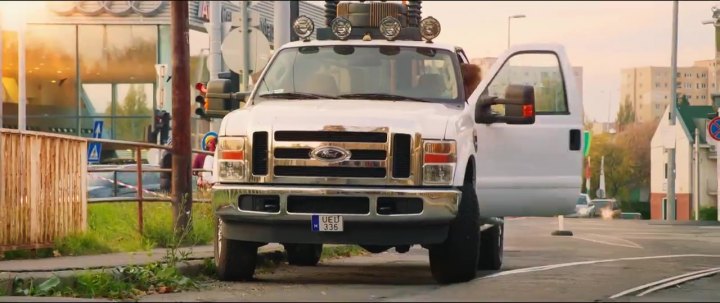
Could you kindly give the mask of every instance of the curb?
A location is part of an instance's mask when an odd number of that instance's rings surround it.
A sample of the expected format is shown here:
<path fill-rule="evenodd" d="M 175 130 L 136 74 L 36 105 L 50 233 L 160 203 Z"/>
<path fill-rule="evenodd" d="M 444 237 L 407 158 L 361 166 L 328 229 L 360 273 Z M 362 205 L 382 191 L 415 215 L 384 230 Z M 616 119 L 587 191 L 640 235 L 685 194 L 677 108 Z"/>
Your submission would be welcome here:
<path fill-rule="evenodd" d="M 115 267 L 103 267 L 105 268 L 82 269 L 54 271 L 26 272 L 0 272 L 0 294 L 12 294 L 15 279 L 18 278 L 25 280 L 33 280 L 33 284 L 40 284 L 56 275 L 59 278 L 62 284 L 74 284 L 76 275 L 80 273 L 88 273 L 101 272 L 105 270 L 111 270 Z M 200 274 L 205 266 L 205 260 L 213 258 L 197 258 L 177 263 L 177 268 L 180 273 L 186 276 L 196 276 Z M 284 252 L 279 249 L 275 249 L 261 252 L 258 252 L 258 258 L 257 263 L 259 268 L 268 262 L 278 263 L 286 259 Z M 0 295 L 1 301 L 9 300 L 6 302 L 18 302 L 10 298 L 23 298 L 24 301 L 29 298 L 34 298 L 41 302 L 55 301 L 56 297 L 6 296 Z M 45 298 L 50 300 L 43 300 L 40 298 Z M 105 300 L 106 303 L 113 300 Z M 138 264 L 140 266 L 147 264 Z"/>

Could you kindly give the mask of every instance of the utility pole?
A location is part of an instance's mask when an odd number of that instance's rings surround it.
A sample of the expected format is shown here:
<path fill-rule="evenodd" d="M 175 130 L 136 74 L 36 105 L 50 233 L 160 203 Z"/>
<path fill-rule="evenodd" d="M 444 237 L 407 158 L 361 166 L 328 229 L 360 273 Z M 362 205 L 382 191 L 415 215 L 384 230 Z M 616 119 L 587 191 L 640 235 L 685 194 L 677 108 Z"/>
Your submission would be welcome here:
<path fill-rule="evenodd" d="M 671 76 L 672 80 L 671 91 L 671 101 L 669 115 L 669 125 L 674 128 L 676 117 L 677 95 L 677 55 L 678 5 L 678 1 L 676 0 L 673 3 L 672 37 L 671 60 Z M 668 177 L 667 194 L 667 208 L 668 220 L 672 221 L 676 220 L 675 178 L 675 144 L 673 139 L 673 145 L 667 149 L 668 158 L 667 173 Z"/>
<path fill-rule="evenodd" d="M 188 1 L 171 1 L 171 30 L 172 52 L 172 98 L 172 175 L 173 217 L 175 224 L 175 233 L 181 233 L 189 227 L 190 217 L 192 208 L 191 165 L 191 136 L 190 123 L 191 113 L 189 67 L 189 22 Z"/>

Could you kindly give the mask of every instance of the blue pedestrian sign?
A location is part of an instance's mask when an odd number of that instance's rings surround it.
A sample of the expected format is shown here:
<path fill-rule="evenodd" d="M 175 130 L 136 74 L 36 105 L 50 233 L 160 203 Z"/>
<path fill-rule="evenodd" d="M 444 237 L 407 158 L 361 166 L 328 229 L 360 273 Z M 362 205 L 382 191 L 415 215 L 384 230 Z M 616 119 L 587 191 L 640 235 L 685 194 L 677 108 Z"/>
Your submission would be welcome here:
<path fill-rule="evenodd" d="M 103 130 L 103 121 L 96 121 L 94 122 L 93 133 L 93 138 L 99 139 L 100 138 L 101 138 Z"/>
<path fill-rule="evenodd" d="M 88 162 L 93 163 L 99 163 L 100 161 L 101 150 L 102 148 L 100 143 L 98 142 L 90 142 L 88 146 Z"/>
<path fill-rule="evenodd" d="M 712 119 L 708 125 L 708 130 L 709 134 L 714 140 L 719 141 L 720 141 L 720 117 L 716 117 Z"/>

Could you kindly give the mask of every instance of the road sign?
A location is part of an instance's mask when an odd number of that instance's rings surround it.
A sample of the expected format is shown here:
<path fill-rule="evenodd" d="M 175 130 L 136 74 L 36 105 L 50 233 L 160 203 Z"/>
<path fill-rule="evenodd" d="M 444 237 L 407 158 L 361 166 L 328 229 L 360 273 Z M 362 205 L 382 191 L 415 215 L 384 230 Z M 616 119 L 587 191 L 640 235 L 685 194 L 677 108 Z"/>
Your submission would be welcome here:
<path fill-rule="evenodd" d="M 96 121 L 94 122 L 93 133 L 93 138 L 94 138 L 98 139 L 102 137 L 103 125 L 103 121 Z"/>
<path fill-rule="evenodd" d="M 241 73 L 244 61 L 243 50 L 242 30 L 238 28 L 233 30 L 225 36 L 221 45 L 221 51 L 223 60 L 229 69 L 237 73 Z M 259 30 L 253 30 L 249 32 L 250 50 L 250 70 L 255 71 L 263 68 L 270 57 L 270 52 L 268 51 L 272 45 L 264 35 Z"/>
<path fill-rule="evenodd" d="M 591 140 L 591 134 L 588 130 L 584 131 L 584 140 L 583 140 L 585 143 L 584 147 L 583 152 L 584 157 L 587 157 L 589 155 Z"/>
<path fill-rule="evenodd" d="M 93 163 L 99 163 L 100 161 L 100 157 L 102 148 L 100 143 L 98 142 L 90 142 L 88 146 L 88 162 Z"/>
<path fill-rule="evenodd" d="M 720 117 L 716 117 L 712 119 L 708 125 L 708 131 L 710 135 L 714 140 L 719 141 L 720 141 Z"/>

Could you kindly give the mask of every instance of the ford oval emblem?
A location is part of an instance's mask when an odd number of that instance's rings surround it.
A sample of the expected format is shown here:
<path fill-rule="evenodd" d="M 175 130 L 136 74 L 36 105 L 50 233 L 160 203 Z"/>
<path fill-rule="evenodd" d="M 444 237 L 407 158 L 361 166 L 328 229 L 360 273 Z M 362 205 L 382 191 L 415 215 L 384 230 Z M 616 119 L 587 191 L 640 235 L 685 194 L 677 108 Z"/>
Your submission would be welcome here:
<path fill-rule="evenodd" d="M 339 147 L 329 146 L 325 146 L 323 147 L 319 147 L 311 151 L 310 156 L 313 159 L 326 162 L 341 162 L 346 160 L 350 158 L 351 154 L 349 151 Z"/>

